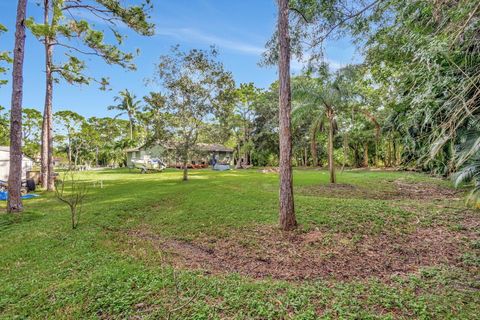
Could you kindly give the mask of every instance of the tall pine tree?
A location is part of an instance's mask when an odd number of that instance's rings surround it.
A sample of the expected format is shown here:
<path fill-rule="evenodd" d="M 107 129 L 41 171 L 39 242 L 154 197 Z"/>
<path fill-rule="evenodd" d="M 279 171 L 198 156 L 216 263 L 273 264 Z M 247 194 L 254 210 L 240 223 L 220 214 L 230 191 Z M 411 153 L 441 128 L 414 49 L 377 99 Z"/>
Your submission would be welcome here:
<path fill-rule="evenodd" d="M 54 187 L 53 172 L 53 119 L 52 106 L 54 83 L 62 79 L 71 84 L 89 84 L 97 81 L 103 90 L 108 84 L 107 78 L 96 79 L 85 74 L 86 63 L 80 57 L 85 56 L 95 56 L 103 60 L 108 64 L 114 64 L 132 70 L 136 69 L 133 63 L 134 54 L 124 52 L 118 48 L 125 39 L 118 27 L 125 26 L 146 37 L 154 34 L 154 25 L 149 22 L 149 12 L 152 8 L 151 0 L 144 0 L 136 5 L 126 6 L 119 0 L 43 0 L 43 7 L 44 16 L 42 24 L 30 19 L 28 25 L 33 34 L 42 41 L 45 47 L 46 90 L 42 130 L 42 142 L 41 161 L 42 183 L 43 187 L 52 191 Z M 102 29 L 95 29 L 94 25 L 81 17 L 92 17 L 106 25 L 117 41 L 114 45 L 105 42 L 106 31 Z M 60 63 L 56 62 L 55 52 L 63 53 L 66 59 Z"/>

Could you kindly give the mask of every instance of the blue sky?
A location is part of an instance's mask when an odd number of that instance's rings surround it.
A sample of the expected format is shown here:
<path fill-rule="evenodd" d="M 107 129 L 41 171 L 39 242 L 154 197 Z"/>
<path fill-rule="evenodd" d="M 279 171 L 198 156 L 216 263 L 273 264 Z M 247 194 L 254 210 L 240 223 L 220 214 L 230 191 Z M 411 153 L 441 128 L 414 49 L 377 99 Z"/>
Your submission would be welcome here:
<path fill-rule="evenodd" d="M 145 79 L 153 76 L 154 66 L 160 55 L 167 53 L 172 45 L 180 44 L 183 49 L 197 48 L 204 49 L 213 44 L 219 49 L 219 58 L 224 64 L 226 69 L 232 72 L 237 83 L 253 82 L 259 87 L 268 87 L 277 77 L 275 67 L 266 68 L 257 66 L 264 48 L 264 44 L 270 37 L 275 28 L 276 10 L 275 0 L 245 0 L 237 1 L 215 0 L 154 0 L 154 10 L 151 17 L 156 26 L 156 35 L 152 37 L 143 37 L 125 29 L 121 29 L 129 36 L 121 48 L 130 52 L 140 48 L 140 54 L 135 60 L 138 70 L 133 72 L 124 70 L 120 67 L 108 65 L 98 59 L 86 57 L 88 69 L 87 73 L 94 76 L 105 76 L 110 78 L 111 91 L 99 91 L 98 85 L 82 86 L 72 86 L 61 82 L 55 85 L 54 94 L 54 111 L 68 109 L 73 110 L 85 116 L 114 116 L 115 112 L 107 110 L 107 106 L 113 103 L 113 97 L 121 90 L 127 88 L 139 97 L 159 88 L 145 84 Z M 24 106 L 42 110 L 44 99 L 44 51 L 40 43 L 31 34 L 27 34 L 27 53 L 25 59 Z M 334 68 L 360 59 L 354 47 L 347 38 L 326 44 L 326 58 Z M 0 5 L 2 13 L 1 23 L 5 24 L 10 31 L 0 37 L 0 51 L 11 50 L 14 42 L 13 36 L 16 0 L 1 0 Z M 10 102 L 11 88 L 9 84 L 0 88 L 0 105 L 9 108 Z M 36 0 L 29 0 L 27 15 L 37 19 L 41 17 L 40 8 L 35 4 Z M 84 17 L 101 29 L 106 27 L 91 17 Z M 299 72 L 299 63 L 292 62 L 292 72 Z M 57 63 L 63 58 L 62 52 L 58 51 Z"/>

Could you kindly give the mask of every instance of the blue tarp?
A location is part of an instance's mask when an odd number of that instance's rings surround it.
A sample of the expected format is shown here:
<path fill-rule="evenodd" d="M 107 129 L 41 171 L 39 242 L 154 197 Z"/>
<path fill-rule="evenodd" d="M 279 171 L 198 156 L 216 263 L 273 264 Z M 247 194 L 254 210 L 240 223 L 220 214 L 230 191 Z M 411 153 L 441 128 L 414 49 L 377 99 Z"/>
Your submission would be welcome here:
<path fill-rule="evenodd" d="M 4 191 L 0 191 L 0 201 L 6 201 L 8 197 L 8 192 Z M 39 195 L 35 194 L 27 194 L 20 197 L 23 199 L 29 199 L 37 197 L 39 197 Z"/>

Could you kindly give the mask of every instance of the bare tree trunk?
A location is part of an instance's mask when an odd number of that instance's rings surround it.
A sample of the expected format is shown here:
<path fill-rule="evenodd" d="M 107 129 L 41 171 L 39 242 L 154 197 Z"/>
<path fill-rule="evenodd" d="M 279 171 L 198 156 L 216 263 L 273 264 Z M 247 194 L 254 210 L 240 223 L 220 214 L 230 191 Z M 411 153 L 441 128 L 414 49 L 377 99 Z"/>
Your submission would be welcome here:
<path fill-rule="evenodd" d="M 75 150 L 74 168 L 77 169 L 78 165 L 79 149 L 78 145 Z"/>
<path fill-rule="evenodd" d="M 371 120 L 375 127 L 375 149 L 374 166 L 378 166 L 378 145 L 380 138 L 381 131 L 381 127 L 376 118 L 376 117 L 369 112 L 367 111 L 363 111 L 366 116 Z M 368 164 L 367 162 L 367 166 L 368 168 Z"/>
<path fill-rule="evenodd" d="M 317 152 L 318 154 L 317 147 L 316 135 L 317 133 L 317 126 L 315 125 L 312 130 L 311 144 L 310 146 L 312 159 L 312 165 L 315 167 L 319 166 L 318 165 L 318 157 Z"/>
<path fill-rule="evenodd" d="M 53 85 L 52 64 L 53 46 L 51 37 L 46 36 L 44 40 L 45 52 L 45 58 L 46 86 L 44 110 L 43 116 L 42 131 L 41 160 L 41 173 L 42 187 L 50 191 L 54 190 L 52 185 L 51 187 L 51 178 L 52 172 L 50 172 L 51 162 L 51 158 L 52 154 L 51 150 L 53 146 L 49 145 L 51 140 L 53 145 L 51 128 L 52 124 L 52 107 Z M 44 24 L 49 26 L 50 1 L 48 0 L 44 0 Z"/>
<path fill-rule="evenodd" d="M 369 167 L 369 160 L 368 147 L 368 143 L 364 143 L 364 165 L 365 167 Z"/>
<path fill-rule="evenodd" d="M 75 229 L 77 225 L 76 222 L 76 207 L 72 206 L 70 207 L 71 209 L 71 215 L 72 229 Z"/>
<path fill-rule="evenodd" d="M 183 165 L 183 181 L 188 181 L 188 171 L 187 162 L 188 161 L 184 160 Z"/>
<path fill-rule="evenodd" d="M 95 153 L 95 159 L 96 167 L 100 166 L 99 165 L 99 149 L 97 145 Z"/>
<path fill-rule="evenodd" d="M 343 141 L 343 162 L 341 170 L 342 174 L 345 168 L 348 155 L 348 135 L 345 133 Z"/>
<path fill-rule="evenodd" d="M 248 165 L 249 163 L 247 147 L 247 130 L 246 121 L 244 121 L 244 135 L 243 139 L 244 155 L 244 159 L 245 165 Z"/>
<path fill-rule="evenodd" d="M 389 137 L 387 140 L 387 150 L 386 154 L 387 162 L 387 167 L 392 167 L 392 163 L 391 146 L 391 141 Z"/>
<path fill-rule="evenodd" d="M 291 162 L 292 151 L 291 140 L 291 98 L 290 75 L 290 50 L 289 27 L 288 15 L 289 15 L 289 0 L 278 0 L 278 25 L 279 49 L 279 129 L 280 151 L 280 163 L 279 167 L 280 181 L 279 200 L 280 204 L 279 213 L 279 217 L 280 227 L 284 230 L 291 230 L 297 225 L 294 208 L 292 167 Z"/>
<path fill-rule="evenodd" d="M 68 141 L 68 157 L 69 167 L 71 167 L 72 159 L 71 140 L 69 136 Z"/>
<path fill-rule="evenodd" d="M 333 111 L 329 109 L 328 114 L 329 125 L 328 146 L 328 161 L 330 177 L 330 183 L 336 183 L 335 169 L 334 160 L 334 149 L 333 145 L 334 135 L 334 124 Z"/>
<path fill-rule="evenodd" d="M 397 144 L 396 153 L 396 165 L 399 166 L 402 162 L 402 149 L 401 149 L 402 147 L 400 143 Z"/>
<path fill-rule="evenodd" d="M 14 57 L 12 81 L 12 94 L 11 111 L 10 134 L 10 162 L 8 184 L 8 191 L 7 212 L 14 213 L 23 211 L 23 205 L 21 199 L 22 160 L 22 111 L 23 89 L 23 68 L 25 48 L 25 26 L 26 8 L 27 0 L 19 0 L 17 6 L 16 28 L 15 37 Z"/>
<path fill-rule="evenodd" d="M 41 178 L 42 188 L 47 189 L 48 181 L 48 133 L 47 135 L 48 129 L 47 130 L 48 124 L 47 113 L 44 109 L 42 125 L 41 140 L 41 166 L 40 164 Z"/>
<path fill-rule="evenodd" d="M 47 142 L 48 140 L 47 149 L 47 158 L 48 174 L 47 191 L 54 191 L 54 174 L 53 151 L 53 117 L 52 108 L 53 86 L 52 63 L 53 46 L 49 45 L 47 50 L 48 54 L 48 61 L 49 63 L 47 69 L 47 87 L 50 87 L 47 89 L 46 102 L 46 106 L 48 110 L 47 115 L 48 122 L 47 131 L 48 135 Z"/>
<path fill-rule="evenodd" d="M 393 162 L 394 166 L 397 166 L 398 165 L 397 154 L 397 145 L 395 139 L 392 139 L 393 147 Z"/>

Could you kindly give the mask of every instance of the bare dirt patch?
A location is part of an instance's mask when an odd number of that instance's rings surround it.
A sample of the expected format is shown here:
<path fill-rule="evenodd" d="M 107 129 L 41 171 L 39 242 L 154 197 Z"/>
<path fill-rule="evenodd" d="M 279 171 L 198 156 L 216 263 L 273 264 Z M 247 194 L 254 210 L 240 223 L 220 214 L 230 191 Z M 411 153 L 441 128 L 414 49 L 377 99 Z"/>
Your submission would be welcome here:
<path fill-rule="evenodd" d="M 393 183 L 395 190 L 393 193 L 394 198 L 404 199 L 421 200 L 441 200 L 445 199 L 458 198 L 461 192 L 450 188 L 445 187 L 435 184 L 422 182 L 418 183 L 410 183 L 400 179 L 393 181 Z"/>
<path fill-rule="evenodd" d="M 190 269 L 200 269 L 210 273 L 238 273 L 255 278 L 270 278 L 289 280 L 298 280 L 324 278 L 331 278 L 343 280 L 375 277 L 386 280 L 393 275 L 401 275 L 417 271 L 421 267 L 456 263 L 461 251 L 461 234 L 440 227 L 419 229 L 410 234 L 392 235 L 383 234 L 356 239 L 347 234 L 328 234 L 321 231 L 312 231 L 307 233 L 295 232 L 285 233 L 273 227 L 266 227 L 234 234 L 228 238 L 216 239 L 201 239 L 191 242 L 167 239 L 144 228 L 129 231 L 128 235 L 132 241 L 147 241 L 163 253 L 167 262 L 176 267 Z"/>
<path fill-rule="evenodd" d="M 384 181 L 375 186 L 359 186 L 348 184 L 326 184 L 306 186 L 297 188 L 299 193 L 305 195 L 336 198 L 356 198 L 386 200 L 432 200 L 459 199 L 461 192 L 453 189 L 438 185 L 433 183 L 419 182 L 414 183 L 406 181 L 402 179 L 398 179 L 393 181 Z"/>

